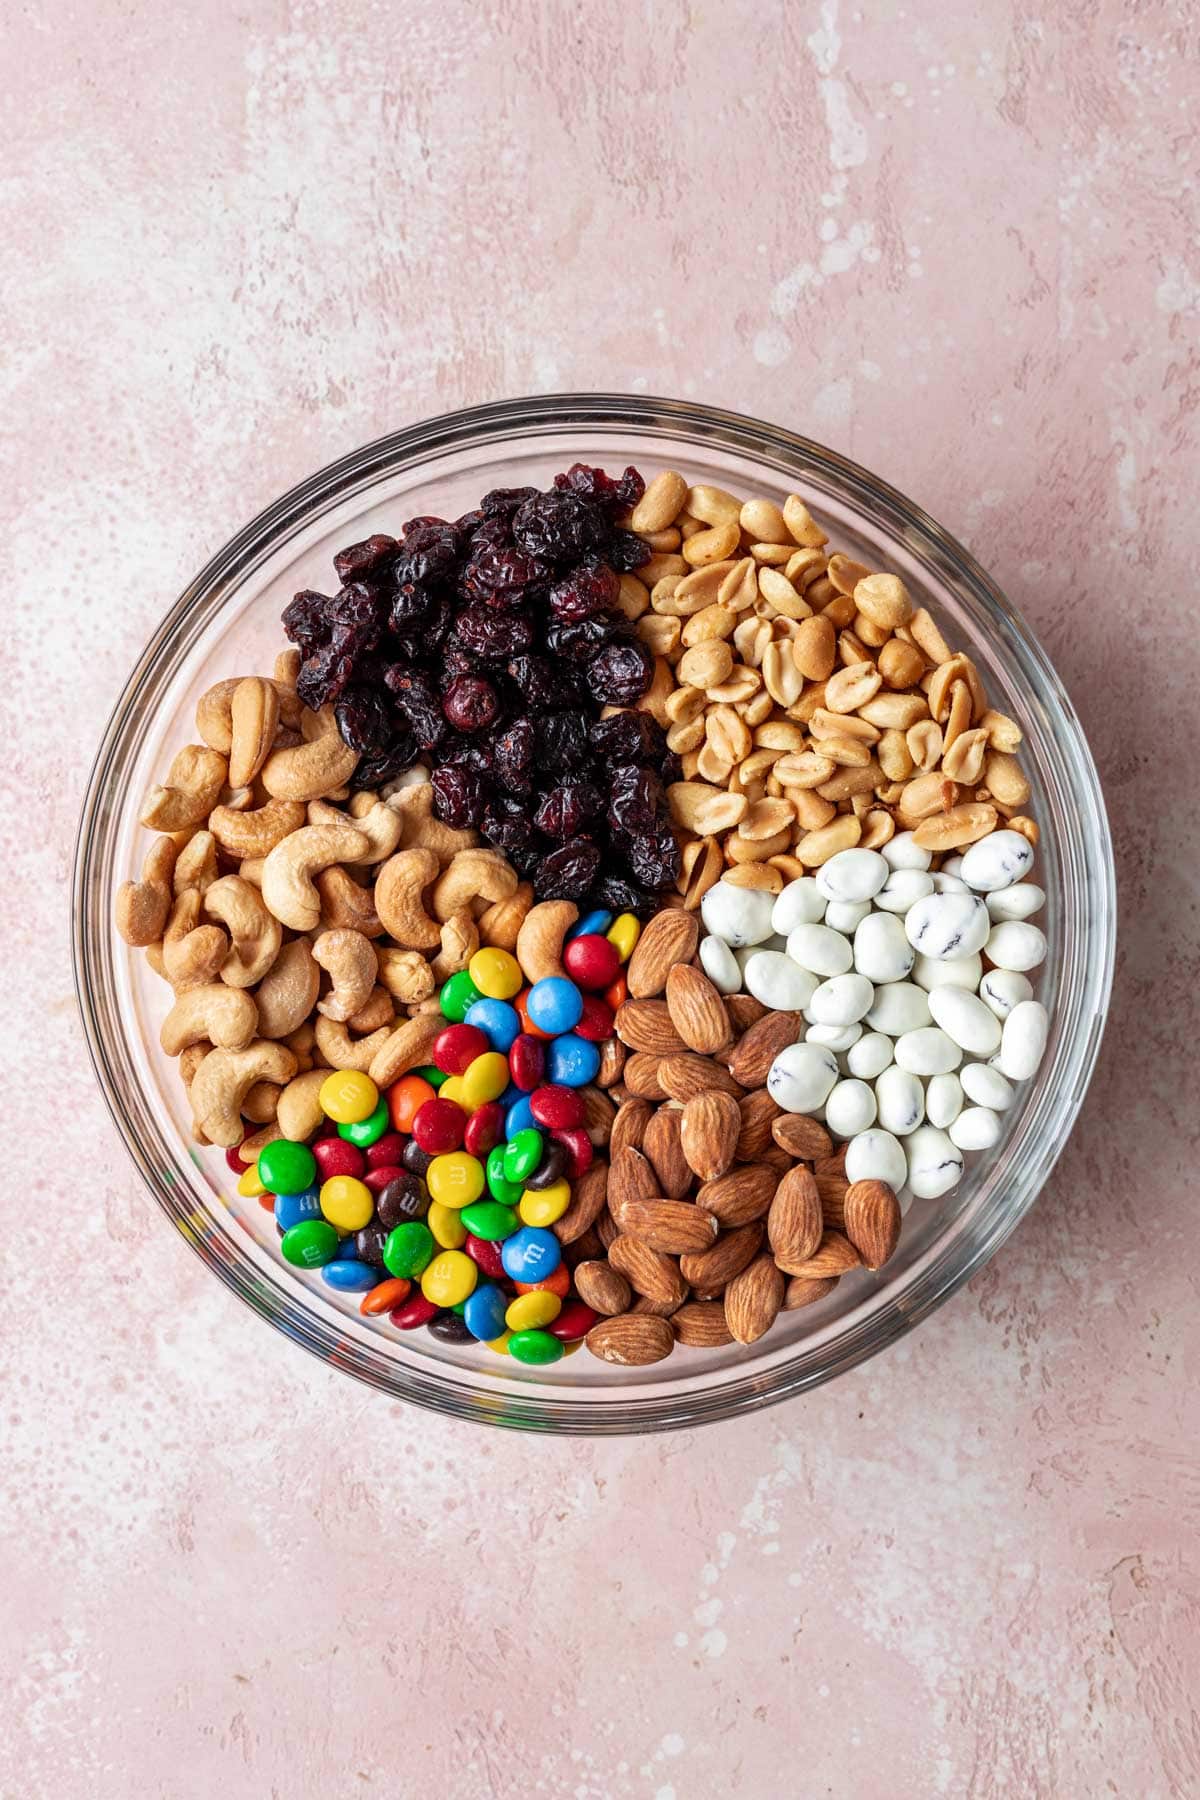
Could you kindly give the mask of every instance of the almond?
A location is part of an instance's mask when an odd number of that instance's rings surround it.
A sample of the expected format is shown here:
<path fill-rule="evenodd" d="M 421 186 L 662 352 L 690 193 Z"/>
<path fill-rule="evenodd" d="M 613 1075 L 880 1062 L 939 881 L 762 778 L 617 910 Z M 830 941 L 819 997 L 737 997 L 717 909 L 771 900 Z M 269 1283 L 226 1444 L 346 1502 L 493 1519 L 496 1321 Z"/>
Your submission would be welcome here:
<path fill-rule="evenodd" d="M 595 1222 L 595 1231 L 602 1248 L 605 1253 L 619 1234 L 619 1228 L 609 1208 L 605 1207 Z"/>
<path fill-rule="evenodd" d="M 785 1176 L 794 1165 L 795 1159 L 787 1152 L 772 1143 L 765 1148 L 755 1160 L 759 1165 L 775 1170 L 777 1177 Z"/>
<path fill-rule="evenodd" d="M 726 1010 L 735 1032 L 744 1032 L 767 1015 L 767 1008 L 750 994 L 733 994 L 725 997 Z"/>
<path fill-rule="evenodd" d="M 643 1152 L 650 1162 L 659 1183 L 658 1192 L 672 1199 L 679 1199 L 688 1192 L 692 1184 L 692 1171 L 687 1162 L 681 1142 L 682 1111 L 674 1107 L 661 1107 L 647 1125 L 643 1141 Z"/>
<path fill-rule="evenodd" d="M 748 1028 L 737 1044 L 729 1063 L 730 1071 L 736 1080 L 748 1089 L 764 1087 L 771 1065 L 783 1049 L 798 1042 L 804 1029 L 803 1016 L 797 1012 L 782 1011 L 768 1014 Z"/>
<path fill-rule="evenodd" d="M 630 958 L 626 972 L 629 996 L 633 999 L 653 998 L 664 991 L 670 971 L 677 964 L 690 962 L 696 951 L 699 939 L 699 920 L 695 914 L 673 908 L 657 913 L 644 928 Z"/>
<path fill-rule="evenodd" d="M 720 1301 L 702 1302 L 691 1301 L 686 1303 L 671 1316 L 671 1326 L 679 1343 L 688 1347 L 715 1347 L 727 1344 L 733 1340 L 725 1319 L 724 1308 Z"/>
<path fill-rule="evenodd" d="M 636 1292 L 657 1303 L 680 1305 L 687 1296 L 687 1285 L 675 1260 L 638 1239 L 623 1232 L 609 1245 L 609 1263 L 629 1280 Z"/>
<path fill-rule="evenodd" d="M 759 1222 L 752 1223 L 724 1232 L 711 1248 L 695 1254 L 684 1254 L 681 1258 L 681 1273 L 698 1294 L 719 1292 L 725 1284 L 750 1263 L 760 1250 L 764 1239 L 764 1226 Z"/>
<path fill-rule="evenodd" d="M 623 1085 L 630 1095 L 650 1101 L 660 1101 L 667 1097 L 659 1079 L 660 1060 L 657 1056 L 641 1053 L 636 1053 L 629 1056 L 625 1064 L 622 1077 Z"/>
<path fill-rule="evenodd" d="M 649 1162 L 642 1152 L 625 1147 L 612 1160 L 608 1173 L 607 1194 L 609 1211 L 620 1227 L 625 1205 L 633 1201 L 652 1199 L 658 1197 L 657 1179 Z"/>
<path fill-rule="evenodd" d="M 727 1326 L 733 1338 L 743 1344 L 750 1344 L 761 1338 L 774 1322 L 782 1307 L 785 1288 L 784 1277 L 770 1254 L 761 1254 L 728 1284 L 724 1295 L 724 1309 Z"/>
<path fill-rule="evenodd" d="M 783 1311 L 798 1310 L 823 1298 L 837 1286 L 837 1277 L 814 1278 L 810 1277 L 796 1276 L 789 1279 L 785 1287 Z"/>
<path fill-rule="evenodd" d="M 645 1315 L 627 1314 L 618 1318 L 609 1318 L 592 1327 L 584 1341 L 593 1355 L 608 1362 L 625 1366 L 641 1366 L 655 1363 L 669 1355 L 675 1344 L 674 1332 L 667 1320 Z"/>
<path fill-rule="evenodd" d="M 850 1185 L 843 1175 L 828 1175 L 816 1174 L 815 1179 L 826 1226 L 841 1231 L 845 1226 L 845 1199 Z"/>
<path fill-rule="evenodd" d="M 847 1146 L 844 1142 L 835 1150 L 813 1159 L 814 1172 L 818 1178 L 834 1175 L 845 1177 L 846 1154 Z"/>
<path fill-rule="evenodd" d="M 703 1183 L 697 1195 L 697 1204 L 716 1215 L 725 1227 L 742 1225 L 765 1216 L 769 1210 L 779 1179 L 776 1171 L 757 1165 L 741 1165 L 713 1181 Z"/>
<path fill-rule="evenodd" d="M 839 1277 L 851 1269 L 861 1266 L 861 1260 L 857 1249 L 842 1233 L 826 1229 L 823 1233 L 818 1249 L 805 1263 L 788 1271 L 793 1275 L 821 1279 L 831 1277 Z"/>
<path fill-rule="evenodd" d="M 764 1087 L 743 1096 L 738 1102 L 741 1123 L 740 1132 L 735 1152 L 735 1160 L 742 1162 L 754 1161 L 771 1143 L 773 1122 L 780 1117 L 780 1108 Z"/>
<path fill-rule="evenodd" d="M 568 1244 L 581 1237 L 596 1221 L 606 1204 L 609 1173 L 609 1165 L 601 1160 L 594 1160 L 585 1172 L 572 1183 L 572 1199 L 568 1208 L 554 1224 L 553 1229 L 560 1242 Z"/>
<path fill-rule="evenodd" d="M 823 1226 L 821 1203 L 815 1178 L 806 1166 L 798 1163 L 785 1174 L 775 1192 L 767 1218 L 768 1241 L 780 1268 L 789 1275 L 815 1254 L 821 1241 Z"/>
<path fill-rule="evenodd" d="M 678 1308 L 678 1299 L 674 1295 L 664 1300 L 655 1300 L 642 1295 L 635 1298 L 629 1310 L 631 1315 L 652 1315 L 661 1319 L 669 1319 Z"/>
<path fill-rule="evenodd" d="M 724 1174 L 733 1164 L 742 1126 L 742 1116 L 739 1103 L 733 1096 L 718 1091 L 699 1095 L 687 1102 L 679 1116 L 681 1150 L 689 1170 L 703 1181 L 714 1179 Z"/>
<path fill-rule="evenodd" d="M 633 1296 L 631 1285 L 624 1276 L 605 1261 L 596 1260 L 579 1263 L 574 1270 L 575 1285 L 580 1298 L 596 1312 L 609 1316 L 625 1312 L 632 1302 Z"/>
<path fill-rule="evenodd" d="M 610 1088 L 620 1081 L 628 1054 L 625 1046 L 616 1037 L 609 1037 L 600 1047 L 600 1063 L 596 1078 L 596 1085 L 603 1089 Z"/>
<path fill-rule="evenodd" d="M 799 1114 L 785 1114 L 775 1119 L 770 1132 L 776 1144 L 798 1159 L 809 1161 L 829 1155 L 831 1141 L 828 1131 L 818 1120 Z"/>
<path fill-rule="evenodd" d="M 580 1236 L 564 1246 L 564 1260 L 569 1268 L 573 1270 L 582 1263 L 604 1258 L 605 1247 L 595 1226 L 590 1226 Z"/>
<path fill-rule="evenodd" d="M 600 1089 L 589 1084 L 578 1090 L 584 1105 L 584 1115 L 583 1128 L 594 1148 L 600 1149 L 608 1144 L 617 1109 L 614 1101 Z"/>
<path fill-rule="evenodd" d="M 646 1126 L 654 1115 L 654 1109 L 648 1101 L 640 1099 L 631 1099 L 624 1102 L 617 1111 L 610 1134 L 609 1149 L 610 1156 L 615 1158 L 623 1148 L 641 1149 Z"/>
<path fill-rule="evenodd" d="M 672 1021 L 666 1002 L 654 999 L 626 1000 L 616 1011 L 614 1026 L 617 1036 L 632 1050 L 659 1057 L 670 1057 L 687 1049 Z M 628 1064 L 625 1077 L 628 1083 Z"/>
<path fill-rule="evenodd" d="M 669 973 L 666 986 L 666 1002 L 671 1023 L 688 1047 L 701 1054 L 713 1054 L 727 1044 L 731 1036 L 730 1020 L 718 990 L 703 972 L 686 964 L 677 964 Z"/>
<path fill-rule="evenodd" d="M 886 1263 L 894 1252 L 900 1236 L 901 1218 L 898 1200 L 892 1188 L 878 1180 L 862 1180 L 849 1185 L 844 1197 L 844 1215 L 845 1233 L 868 1269 L 874 1270 Z"/>
<path fill-rule="evenodd" d="M 674 1256 L 701 1252 L 711 1247 L 719 1232 L 719 1224 L 715 1217 L 692 1203 L 674 1198 L 629 1202 L 623 1209 L 621 1223 L 624 1232 L 650 1245 L 652 1249 Z"/>
<path fill-rule="evenodd" d="M 664 1057 L 657 1065 L 657 1075 L 663 1094 L 684 1103 L 702 1093 L 716 1091 L 732 1094 L 734 1098 L 740 1098 L 743 1091 L 741 1086 L 718 1061 L 695 1054 L 685 1052 Z"/>

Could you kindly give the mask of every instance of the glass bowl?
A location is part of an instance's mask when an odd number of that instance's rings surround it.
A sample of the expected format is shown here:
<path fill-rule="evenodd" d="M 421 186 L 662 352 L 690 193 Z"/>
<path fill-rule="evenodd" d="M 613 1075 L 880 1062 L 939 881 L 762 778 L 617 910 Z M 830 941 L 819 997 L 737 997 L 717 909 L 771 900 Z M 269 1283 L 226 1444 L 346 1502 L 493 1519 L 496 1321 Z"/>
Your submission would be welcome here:
<path fill-rule="evenodd" d="M 130 1154 L 166 1214 L 208 1266 L 249 1306 L 318 1357 L 398 1397 L 464 1418 L 523 1428 L 603 1434 L 692 1426 L 775 1403 L 848 1370 L 913 1328 L 985 1263 L 1030 1207 L 1064 1146 L 1096 1061 L 1111 984 L 1116 932 L 1113 856 L 1098 778 L 1076 714 L 1043 650 L 982 569 L 959 544 L 901 494 L 837 454 L 777 427 L 693 404 L 606 394 L 527 398 L 458 412 L 386 437 L 331 465 L 278 500 L 220 550 L 178 599 L 134 669 L 104 734 L 83 808 L 74 874 L 74 970 L 89 1047 L 105 1097 Z M 970 1159 L 960 1189 L 941 1200 L 912 1202 L 897 1255 L 883 1272 L 846 1277 L 824 1302 L 781 1318 L 755 1346 L 683 1351 L 650 1368 L 621 1370 L 580 1351 L 547 1370 L 522 1367 L 479 1346 L 456 1347 L 359 1317 L 356 1301 L 283 1264 L 271 1215 L 237 1195 L 222 1152 L 194 1146 L 182 1084 L 157 1042 L 169 990 L 117 936 L 111 920 L 115 886 L 136 872 L 150 837 L 137 823 L 137 799 L 183 743 L 193 740 L 196 698 L 220 677 L 269 670 L 282 640 L 278 614 L 297 588 L 328 588 L 334 550 L 418 514 L 459 515 L 492 486 L 541 484 L 575 460 L 654 471 L 674 465 L 694 480 L 777 498 L 798 489 L 839 547 L 874 568 L 894 570 L 978 665 L 992 702 L 1022 723 L 1032 811 L 1042 828 L 1039 864 L 1051 956 L 1037 984 L 1052 1021 L 1044 1064 L 995 1149 Z"/>

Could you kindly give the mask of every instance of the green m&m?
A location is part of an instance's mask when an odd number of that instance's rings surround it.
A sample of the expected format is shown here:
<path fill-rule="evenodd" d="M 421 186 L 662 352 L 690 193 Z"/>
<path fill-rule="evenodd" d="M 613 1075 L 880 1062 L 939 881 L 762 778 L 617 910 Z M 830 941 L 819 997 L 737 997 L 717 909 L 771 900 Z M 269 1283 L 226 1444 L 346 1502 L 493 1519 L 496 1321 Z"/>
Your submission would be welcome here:
<path fill-rule="evenodd" d="M 450 977 L 442 987 L 439 997 L 440 1008 L 445 1018 L 454 1023 L 462 1023 L 469 1009 L 482 995 L 467 971 L 463 970 Z"/>
<path fill-rule="evenodd" d="M 284 1258 L 296 1267 L 315 1269 L 333 1260 L 337 1254 L 340 1240 L 336 1229 L 324 1219 L 303 1219 L 285 1232 L 280 1245 Z"/>
<path fill-rule="evenodd" d="M 498 1144 L 488 1154 L 485 1168 L 487 1187 L 494 1200 L 507 1206 L 514 1207 L 520 1199 L 523 1191 L 521 1183 L 506 1178 L 504 1161 L 506 1145 Z"/>
<path fill-rule="evenodd" d="M 384 1262 L 390 1274 L 396 1277 L 412 1279 L 420 1274 L 432 1260 L 436 1247 L 433 1236 L 427 1225 L 420 1221 L 407 1221 L 393 1228 L 385 1242 L 382 1253 Z"/>
<path fill-rule="evenodd" d="M 504 1148 L 503 1159 L 503 1172 L 506 1180 L 515 1183 L 522 1183 L 535 1172 L 542 1158 L 543 1150 L 543 1135 L 534 1127 L 527 1127 L 517 1131 Z"/>
<path fill-rule="evenodd" d="M 533 1365 L 546 1365 L 557 1362 L 565 1353 L 565 1345 L 547 1331 L 536 1328 L 527 1328 L 513 1333 L 507 1344 L 508 1354 L 518 1361 Z"/>
<path fill-rule="evenodd" d="M 463 1224 L 472 1236 L 487 1242 L 498 1242 L 511 1235 L 519 1228 L 521 1222 L 518 1214 L 512 1206 L 493 1200 L 477 1200 L 461 1210 L 460 1216 Z"/>
<path fill-rule="evenodd" d="M 374 1111 L 363 1120 L 340 1123 L 337 1128 L 339 1137 L 360 1148 L 366 1148 L 375 1143 L 391 1126 L 387 1099 L 382 1096 Z"/>
<path fill-rule="evenodd" d="M 258 1176 L 265 1189 L 277 1195 L 289 1195 L 302 1192 L 313 1185 L 316 1180 L 316 1162 L 311 1150 L 303 1143 L 281 1138 L 268 1143 L 260 1150 L 256 1165 Z"/>

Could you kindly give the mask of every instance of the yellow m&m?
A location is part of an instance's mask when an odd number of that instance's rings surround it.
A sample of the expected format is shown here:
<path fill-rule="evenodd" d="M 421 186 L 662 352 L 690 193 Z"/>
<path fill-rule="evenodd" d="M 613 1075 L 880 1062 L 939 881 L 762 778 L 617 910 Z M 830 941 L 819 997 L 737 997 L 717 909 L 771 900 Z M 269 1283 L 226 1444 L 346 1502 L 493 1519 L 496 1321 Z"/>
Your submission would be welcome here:
<path fill-rule="evenodd" d="M 478 1276 L 477 1266 L 472 1259 L 459 1250 L 444 1250 L 431 1261 L 422 1273 L 420 1279 L 422 1293 L 429 1302 L 442 1307 L 452 1307 L 467 1299 L 474 1290 Z"/>
<path fill-rule="evenodd" d="M 436 1156 L 426 1170 L 425 1180 L 431 1198 L 443 1206 L 457 1211 L 477 1200 L 483 1191 L 485 1179 L 484 1168 L 478 1159 L 465 1152 L 458 1151 Z"/>
<path fill-rule="evenodd" d="M 319 1193 L 319 1203 L 323 1217 L 340 1231 L 346 1233 L 362 1229 L 370 1222 L 374 1211 L 374 1197 L 367 1186 L 354 1176 L 332 1176 L 322 1184 Z"/>
<path fill-rule="evenodd" d="M 319 1090 L 319 1102 L 325 1114 L 339 1124 L 361 1123 L 372 1115 L 379 1103 L 379 1094 L 375 1083 L 364 1073 L 353 1070 L 337 1070 L 326 1077 Z"/>
<path fill-rule="evenodd" d="M 466 1110 L 473 1112 L 480 1106 L 499 1097 L 505 1090 L 511 1078 L 508 1058 L 496 1051 L 488 1051 L 475 1058 L 458 1080 L 460 1084 L 459 1093 L 453 1096 Z M 443 1093 L 449 1081 L 443 1085 Z"/>
<path fill-rule="evenodd" d="M 439 1203 L 435 1200 L 431 1200 L 425 1222 L 438 1245 L 446 1250 L 459 1250 L 465 1242 L 468 1234 L 459 1212 Z"/>
<path fill-rule="evenodd" d="M 616 949 L 622 963 L 627 962 L 637 942 L 641 932 L 641 923 L 633 913 L 622 913 L 616 918 L 606 934 L 607 939 Z"/>
<path fill-rule="evenodd" d="M 549 1227 L 564 1215 L 572 1201 L 570 1183 L 564 1179 L 539 1190 L 527 1188 L 518 1204 L 518 1213 L 524 1224 L 534 1227 Z"/>
<path fill-rule="evenodd" d="M 488 998 L 507 1000 L 516 995 L 522 987 L 524 979 L 520 966 L 515 957 L 503 950 L 487 947 L 477 951 L 468 962 L 468 974 L 480 994 Z"/>
<path fill-rule="evenodd" d="M 561 1310 L 562 1302 L 559 1296 L 544 1290 L 518 1295 L 506 1309 L 505 1318 L 506 1326 L 513 1332 L 544 1327 L 557 1318 Z"/>

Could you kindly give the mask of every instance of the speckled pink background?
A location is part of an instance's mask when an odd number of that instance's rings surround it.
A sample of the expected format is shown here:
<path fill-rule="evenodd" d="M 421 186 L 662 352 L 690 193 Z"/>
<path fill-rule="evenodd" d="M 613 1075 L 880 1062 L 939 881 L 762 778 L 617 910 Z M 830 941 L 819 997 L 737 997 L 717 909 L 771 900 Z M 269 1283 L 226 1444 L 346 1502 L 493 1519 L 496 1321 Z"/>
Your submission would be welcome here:
<path fill-rule="evenodd" d="M 470 1800 L 709 1800 L 710 1796 L 1005 1800 L 1180 1799 L 1200 1793 L 1200 1462 L 1197 1455 L 1196 425 L 1200 268 L 1195 209 L 1195 11 L 1184 2 L 977 0 L 975 5 L 460 3 L 311 0 L 57 6 L 31 0 L 7 18 L 2 256 L 5 603 L 3 900 L 6 1115 L 1 1785 L 4 1800 L 333 1800 L 378 1794 Z M 72 997 L 64 903 L 76 811 L 100 726 L 165 604 L 230 531 L 305 473 L 387 429 L 469 401 L 574 386 L 692 395 L 792 424 L 891 477 L 971 545 L 1041 632 L 1089 727 L 1118 838 L 1124 922 L 1115 1012 L 1086 1114 L 1041 1205 L 973 1286 L 889 1355 L 805 1401 L 699 1435 L 597 1444 L 502 1436 L 408 1412 L 310 1361 L 238 1306 L 168 1232 L 119 1149 L 85 1065 Z"/>

